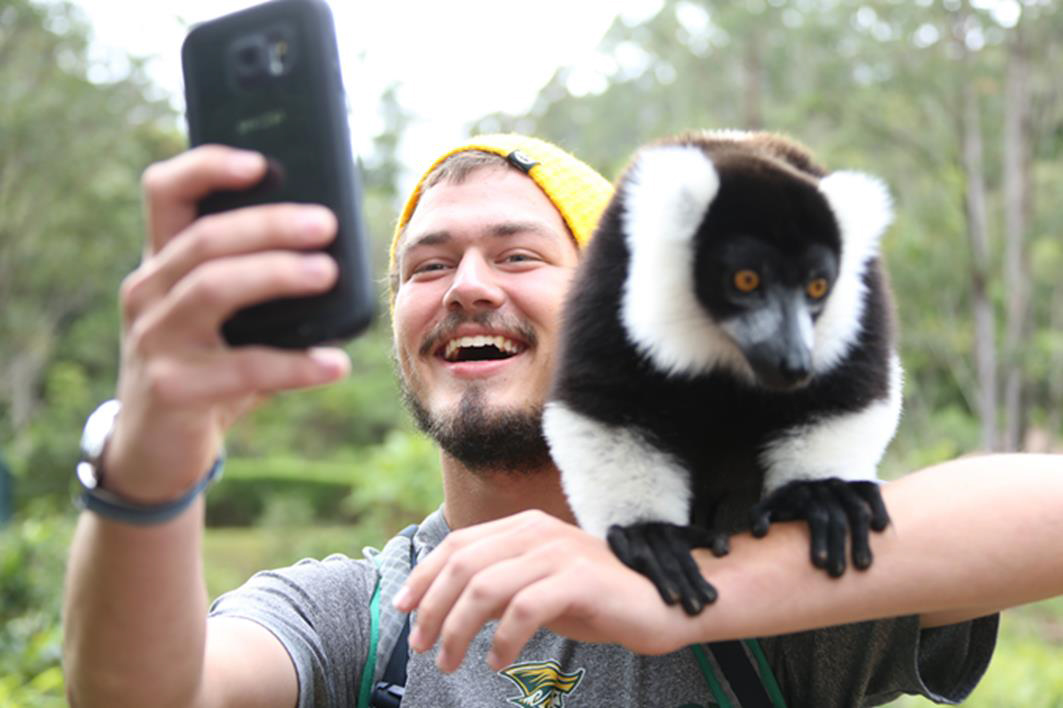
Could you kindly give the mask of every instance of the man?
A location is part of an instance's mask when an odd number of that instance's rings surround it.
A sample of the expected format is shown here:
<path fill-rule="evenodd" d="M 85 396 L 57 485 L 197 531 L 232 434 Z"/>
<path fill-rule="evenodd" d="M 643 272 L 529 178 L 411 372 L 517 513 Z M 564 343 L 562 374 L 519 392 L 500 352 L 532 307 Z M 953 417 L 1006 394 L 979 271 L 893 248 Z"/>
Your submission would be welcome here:
<path fill-rule="evenodd" d="M 208 621 L 201 565 L 202 503 L 193 491 L 215 458 L 226 427 L 259 398 L 274 391 L 326 383 L 347 374 L 348 362 L 336 349 L 295 352 L 225 348 L 217 328 L 237 308 L 268 297 L 326 290 L 336 275 L 329 259 L 298 252 L 327 242 L 336 228 L 330 214 L 312 206 L 275 205 L 195 219 L 195 201 L 214 189 L 247 187 L 266 170 L 261 156 L 215 147 L 200 148 L 148 169 L 144 177 L 150 240 L 144 264 L 122 284 L 124 331 L 119 396 L 123 407 L 101 461 L 106 489 L 143 509 L 186 497 L 191 505 L 164 523 L 140 526 L 83 512 L 71 553 L 66 602 L 66 667 L 72 703 L 84 705 L 354 705 L 376 676 L 370 605 L 418 608 L 404 706 L 557 705 L 709 705 L 714 700 L 695 655 L 683 647 L 696 642 L 788 632 L 873 617 L 918 612 L 900 620 L 860 624 L 763 641 L 763 651 L 790 705 L 845 705 L 886 700 L 900 691 L 920 692 L 942 700 L 962 700 L 983 672 L 992 649 L 996 617 L 951 624 L 1053 592 L 1063 581 L 1051 573 L 1019 591 L 971 559 L 971 577 L 948 571 L 946 559 L 970 543 L 920 514 L 920 496 L 943 491 L 956 469 L 891 486 L 886 495 L 899 533 L 881 537 L 872 571 L 831 581 L 809 568 L 799 527 L 782 525 L 762 542 L 739 538 L 727 559 L 700 558 L 722 597 L 696 619 L 664 606 L 647 580 L 623 567 L 603 544 L 575 528 L 536 423 L 556 346 L 560 303 L 597 205 L 581 215 L 569 207 L 609 196 L 599 177 L 553 146 L 519 137 L 473 140 L 472 163 L 424 179 L 404 210 L 393 259 L 395 349 L 406 394 L 418 420 L 441 444 L 445 497 L 442 510 L 421 524 L 413 546 L 420 563 L 405 589 L 389 572 L 410 543 L 395 539 L 373 563 L 335 557 L 257 576 L 217 602 Z M 959 524 L 980 516 L 978 501 L 991 493 L 1015 506 L 1028 501 L 969 466 L 961 471 L 971 480 L 946 522 Z M 987 525 L 985 539 L 1013 551 L 1007 525 Z M 500 616 L 497 634 L 481 626 Z M 936 553 L 924 542 L 939 539 Z"/>

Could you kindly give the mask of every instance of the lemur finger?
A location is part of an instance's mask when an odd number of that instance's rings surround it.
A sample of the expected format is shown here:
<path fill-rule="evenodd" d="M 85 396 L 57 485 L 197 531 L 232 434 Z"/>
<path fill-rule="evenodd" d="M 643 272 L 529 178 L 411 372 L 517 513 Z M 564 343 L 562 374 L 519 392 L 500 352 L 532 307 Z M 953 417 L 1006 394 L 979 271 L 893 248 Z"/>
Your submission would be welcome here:
<path fill-rule="evenodd" d="M 863 498 L 870 508 L 871 514 L 871 529 L 877 532 L 883 531 L 890 524 L 890 518 L 881 494 L 881 486 L 876 482 L 870 481 L 852 483 L 855 491 Z"/>
<path fill-rule="evenodd" d="M 762 538 L 768 533 L 771 522 L 771 511 L 766 506 L 765 501 L 757 504 L 752 508 L 750 513 L 751 531 L 754 537 L 758 538 Z"/>
<path fill-rule="evenodd" d="M 832 479 L 830 482 L 831 488 L 841 502 L 847 516 L 850 528 L 851 546 L 851 555 L 854 567 L 863 571 L 871 565 L 872 559 L 869 536 L 870 532 L 871 511 L 867 502 L 854 488 L 852 484 L 840 479 Z"/>
<path fill-rule="evenodd" d="M 674 555 L 682 574 L 682 582 L 681 597 L 684 609 L 689 615 L 695 615 L 701 612 L 705 605 L 716 601 L 717 594 L 712 585 L 705 580 L 691 553 L 693 547 L 710 547 L 723 534 L 716 534 L 698 527 L 665 525 L 663 529 L 666 537 L 670 540 Z"/>
<path fill-rule="evenodd" d="M 646 536 L 649 540 L 652 556 L 657 561 L 664 581 L 670 590 L 674 592 L 687 615 L 695 615 L 699 613 L 703 605 L 696 597 L 696 592 L 690 583 L 682 563 L 682 559 L 689 556 L 689 544 L 675 531 L 667 525 L 659 524 L 646 524 Z"/>
<path fill-rule="evenodd" d="M 644 531 L 639 531 L 633 528 L 615 525 L 610 527 L 607 533 L 607 541 L 613 551 L 624 564 L 648 578 L 655 586 L 666 605 L 674 605 L 678 600 L 678 595 L 675 589 L 668 584 L 661 568 L 648 544 Z"/>
<path fill-rule="evenodd" d="M 821 505 L 812 504 L 807 510 L 806 516 L 811 538 L 811 563 L 818 568 L 823 568 L 827 565 L 828 555 L 827 541 L 828 533 L 829 515 L 827 509 Z"/>
<path fill-rule="evenodd" d="M 828 518 L 828 530 L 826 570 L 831 577 L 839 577 L 844 574 L 847 565 L 846 556 L 846 547 L 849 528 L 845 510 L 829 486 L 821 485 L 817 487 L 817 501 L 826 511 Z"/>
<path fill-rule="evenodd" d="M 691 555 L 687 553 L 679 558 L 687 584 L 690 589 L 690 597 L 692 601 L 689 606 L 684 601 L 684 608 L 688 615 L 697 615 L 707 605 L 715 602 L 718 596 L 714 587 L 705 579 L 696 563 Z"/>
<path fill-rule="evenodd" d="M 729 542 L 729 536 L 724 533 L 712 531 L 696 526 L 685 527 L 685 531 L 689 544 L 691 548 L 706 548 L 710 550 L 715 557 L 721 557 L 727 555 L 730 549 Z"/>
<path fill-rule="evenodd" d="M 797 483 L 789 483 L 777 489 L 755 505 L 751 511 L 751 531 L 755 537 L 762 537 L 767 534 L 771 523 L 792 520 L 803 516 L 798 510 L 803 508 L 807 503 L 807 495 L 804 491 L 802 485 Z"/>

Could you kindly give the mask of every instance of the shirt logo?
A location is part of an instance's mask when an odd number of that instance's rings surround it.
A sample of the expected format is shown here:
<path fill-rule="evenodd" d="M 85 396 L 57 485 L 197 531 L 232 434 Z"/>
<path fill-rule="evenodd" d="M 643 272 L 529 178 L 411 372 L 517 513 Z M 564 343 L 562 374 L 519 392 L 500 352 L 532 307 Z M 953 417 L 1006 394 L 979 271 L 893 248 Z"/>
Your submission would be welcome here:
<path fill-rule="evenodd" d="M 581 668 L 572 673 L 563 673 L 558 661 L 550 660 L 541 662 L 527 662 L 514 664 L 498 672 L 510 680 L 521 690 L 522 695 L 508 699 L 509 703 L 527 708 L 564 708 L 564 696 L 573 692 L 582 680 L 585 670 Z"/>

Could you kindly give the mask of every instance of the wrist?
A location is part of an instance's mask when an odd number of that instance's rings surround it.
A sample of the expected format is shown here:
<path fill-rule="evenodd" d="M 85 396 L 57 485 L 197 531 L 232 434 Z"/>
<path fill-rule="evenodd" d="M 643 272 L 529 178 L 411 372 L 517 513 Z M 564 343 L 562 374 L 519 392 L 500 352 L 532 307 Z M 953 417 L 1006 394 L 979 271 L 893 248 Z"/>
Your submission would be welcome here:
<path fill-rule="evenodd" d="M 81 459 L 77 466 L 76 476 L 82 491 L 78 501 L 79 507 L 114 521 L 140 525 L 161 524 L 175 517 L 188 508 L 195 500 L 221 473 L 223 458 L 220 454 L 204 475 L 191 485 L 186 485 L 173 493 L 147 497 L 138 492 L 135 497 L 121 484 L 116 485 L 103 463 L 121 407 L 117 401 L 112 400 L 101 405 L 90 417 L 86 424 L 81 440 Z"/>

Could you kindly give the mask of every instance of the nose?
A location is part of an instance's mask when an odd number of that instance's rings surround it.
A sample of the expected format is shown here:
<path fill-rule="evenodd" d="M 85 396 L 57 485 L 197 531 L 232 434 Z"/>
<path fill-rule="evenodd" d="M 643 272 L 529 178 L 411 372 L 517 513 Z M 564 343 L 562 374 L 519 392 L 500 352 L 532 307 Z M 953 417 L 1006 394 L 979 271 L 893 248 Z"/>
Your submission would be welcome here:
<path fill-rule="evenodd" d="M 784 353 L 779 363 L 778 370 L 783 380 L 787 385 L 796 386 L 807 382 L 811 375 L 811 356 L 808 350 L 801 348 L 792 348 Z"/>
<path fill-rule="evenodd" d="M 498 308 L 504 299 L 504 292 L 497 280 L 497 274 L 481 253 L 474 251 L 468 251 L 463 256 L 457 267 L 450 285 L 444 296 L 444 303 L 447 309 L 462 309 L 471 311 Z"/>

